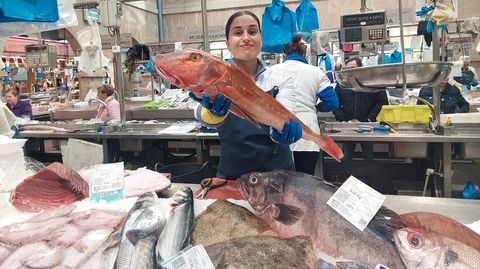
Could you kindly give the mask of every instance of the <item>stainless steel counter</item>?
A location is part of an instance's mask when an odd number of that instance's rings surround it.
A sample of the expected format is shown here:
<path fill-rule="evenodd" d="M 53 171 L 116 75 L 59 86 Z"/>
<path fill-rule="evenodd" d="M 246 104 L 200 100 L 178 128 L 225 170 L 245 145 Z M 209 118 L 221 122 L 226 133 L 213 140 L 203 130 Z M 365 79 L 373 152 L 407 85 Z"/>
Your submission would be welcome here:
<path fill-rule="evenodd" d="M 362 133 L 358 133 L 355 131 L 360 124 L 365 125 L 365 123 L 328 123 L 325 127 L 325 132 L 337 142 L 350 141 L 392 142 L 400 148 L 404 148 L 409 147 L 415 149 L 421 146 L 426 149 L 427 143 L 439 143 L 443 145 L 442 154 L 444 181 L 444 192 L 446 197 L 451 197 L 452 172 L 451 169 L 451 143 L 461 142 L 466 143 L 474 143 L 468 145 L 475 146 L 480 146 L 480 135 L 474 132 L 458 132 L 453 135 L 439 135 L 430 133 L 425 129 L 417 126 L 413 128 L 399 129 L 399 133 L 378 132 L 378 131 Z M 98 133 L 95 127 L 86 128 L 82 127 L 82 130 L 72 133 L 48 132 L 19 132 L 22 138 L 58 139 L 67 138 L 74 138 L 98 140 L 103 141 L 121 139 L 132 140 L 157 139 L 162 140 L 195 140 L 201 150 L 203 141 L 208 140 L 218 140 L 218 134 L 197 132 L 193 132 L 185 134 L 167 134 L 159 132 L 172 124 L 172 122 L 169 123 L 155 124 L 151 125 L 147 124 L 127 124 L 123 130 L 108 132 L 110 133 Z M 107 143 L 103 143 L 105 147 Z"/>
<path fill-rule="evenodd" d="M 408 142 L 423 143 L 428 142 L 439 143 L 472 142 L 476 142 L 480 143 L 480 136 L 475 134 L 441 135 L 412 131 L 401 131 L 397 133 L 374 132 L 368 133 L 358 133 L 353 129 L 341 129 L 341 133 L 328 133 L 327 135 L 337 141 L 359 141 L 382 142 Z M 194 132 L 186 134 L 158 134 L 163 128 L 150 128 L 143 126 L 141 128 L 129 127 L 124 131 L 117 131 L 106 134 L 99 133 L 95 129 L 78 131 L 74 133 L 69 133 L 53 132 L 49 133 L 41 132 L 20 132 L 22 138 L 75 138 L 90 138 L 94 139 L 107 138 L 115 138 L 119 139 L 124 138 L 149 139 L 193 139 L 197 138 L 204 139 L 218 139 L 218 135 L 214 134 L 198 132 Z"/>
<path fill-rule="evenodd" d="M 159 109 L 151 110 L 145 109 L 141 106 L 149 102 L 141 101 L 125 101 L 125 112 L 126 120 L 140 120 L 163 119 L 193 119 L 193 109 L 176 109 L 172 108 L 166 109 Z M 96 117 L 98 103 L 93 102 L 88 107 L 76 108 L 70 105 L 51 111 L 51 119 L 55 121 L 62 120 L 85 119 L 91 119 Z"/>
<path fill-rule="evenodd" d="M 386 195 L 384 205 L 399 214 L 411 212 L 431 212 L 441 214 L 449 217 L 465 224 L 468 224 L 480 220 L 480 200 L 472 200 L 448 198 L 420 197 L 416 196 Z"/>

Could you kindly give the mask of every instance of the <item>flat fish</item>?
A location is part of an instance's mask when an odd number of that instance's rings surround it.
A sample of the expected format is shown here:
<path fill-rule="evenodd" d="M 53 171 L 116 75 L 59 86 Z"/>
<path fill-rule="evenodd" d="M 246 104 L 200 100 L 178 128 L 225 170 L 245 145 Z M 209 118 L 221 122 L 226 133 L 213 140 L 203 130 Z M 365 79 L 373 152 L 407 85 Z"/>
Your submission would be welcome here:
<path fill-rule="evenodd" d="M 216 269 L 238 268 L 245 269 L 255 269 L 259 268 L 266 269 L 311 269 L 318 268 L 312 245 L 310 238 L 304 236 L 300 236 L 283 239 L 278 237 L 265 235 L 258 235 L 232 239 L 211 245 L 205 248 Z"/>
<path fill-rule="evenodd" d="M 267 233 L 274 234 L 266 224 L 251 212 L 245 208 L 225 200 L 217 200 L 206 208 L 200 215 L 196 217 L 194 224 L 192 239 L 192 244 L 194 245 L 201 244 L 206 246 L 225 241 L 235 238 L 258 235 Z"/>

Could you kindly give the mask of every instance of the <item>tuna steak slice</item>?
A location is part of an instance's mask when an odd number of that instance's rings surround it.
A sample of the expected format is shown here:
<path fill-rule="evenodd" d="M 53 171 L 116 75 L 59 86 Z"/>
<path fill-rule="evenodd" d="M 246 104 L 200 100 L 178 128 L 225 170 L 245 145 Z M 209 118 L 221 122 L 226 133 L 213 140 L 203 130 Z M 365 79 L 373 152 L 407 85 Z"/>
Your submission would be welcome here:
<path fill-rule="evenodd" d="M 56 162 L 46 167 L 35 174 L 27 178 L 17 186 L 10 196 L 10 200 L 11 204 L 21 211 L 35 212 L 56 207 L 60 205 L 69 204 L 88 197 L 88 184 L 77 172 L 66 166 L 60 163 Z"/>

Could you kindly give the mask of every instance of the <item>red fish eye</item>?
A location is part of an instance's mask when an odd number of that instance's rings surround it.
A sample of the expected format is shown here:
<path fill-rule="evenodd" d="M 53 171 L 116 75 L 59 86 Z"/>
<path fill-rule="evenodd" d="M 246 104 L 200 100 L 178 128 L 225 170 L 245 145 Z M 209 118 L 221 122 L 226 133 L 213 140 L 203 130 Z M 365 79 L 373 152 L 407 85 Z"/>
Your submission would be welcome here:
<path fill-rule="evenodd" d="M 193 61 L 197 61 L 201 58 L 200 57 L 197 53 L 192 53 L 190 57 L 191 60 Z"/>
<path fill-rule="evenodd" d="M 421 237 L 421 235 L 414 233 L 412 233 L 408 235 L 408 241 L 411 246 L 411 247 L 415 248 L 419 248 L 423 247 L 424 243 Z"/>

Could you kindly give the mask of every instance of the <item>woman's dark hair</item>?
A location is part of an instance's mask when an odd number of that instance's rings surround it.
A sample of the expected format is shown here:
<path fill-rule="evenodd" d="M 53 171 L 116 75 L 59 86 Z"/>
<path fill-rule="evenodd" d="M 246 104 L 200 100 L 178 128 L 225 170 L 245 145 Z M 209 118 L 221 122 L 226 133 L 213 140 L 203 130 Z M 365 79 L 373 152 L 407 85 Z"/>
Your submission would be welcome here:
<path fill-rule="evenodd" d="M 113 95 L 114 91 L 114 89 L 112 85 L 110 84 L 105 84 L 101 86 L 96 89 L 102 93 L 104 93 L 108 96 L 109 96 Z"/>
<path fill-rule="evenodd" d="M 357 67 L 362 67 L 363 65 L 363 64 L 360 58 L 354 57 L 356 58 L 351 58 L 346 61 L 344 66 L 345 66 L 350 62 L 355 61 L 357 65 Z"/>
<path fill-rule="evenodd" d="M 248 15 L 252 17 L 257 21 L 259 27 L 260 29 L 260 22 L 257 16 L 253 13 L 249 11 L 238 11 L 230 16 L 230 17 L 227 21 L 225 29 L 226 39 L 228 40 L 230 30 L 231 26 L 232 23 L 235 18 L 245 15 Z"/>
<path fill-rule="evenodd" d="M 301 41 L 302 37 L 300 34 L 296 34 L 289 43 L 286 44 L 284 48 L 284 52 L 287 56 L 288 55 L 292 53 L 297 53 L 304 57 L 305 57 L 306 53 L 306 45 L 302 42 Z"/>
<path fill-rule="evenodd" d="M 5 94 L 10 93 L 12 93 L 13 96 L 17 97 L 19 93 L 19 91 L 15 88 L 9 88 L 11 89 L 7 89 L 5 92 Z"/>

